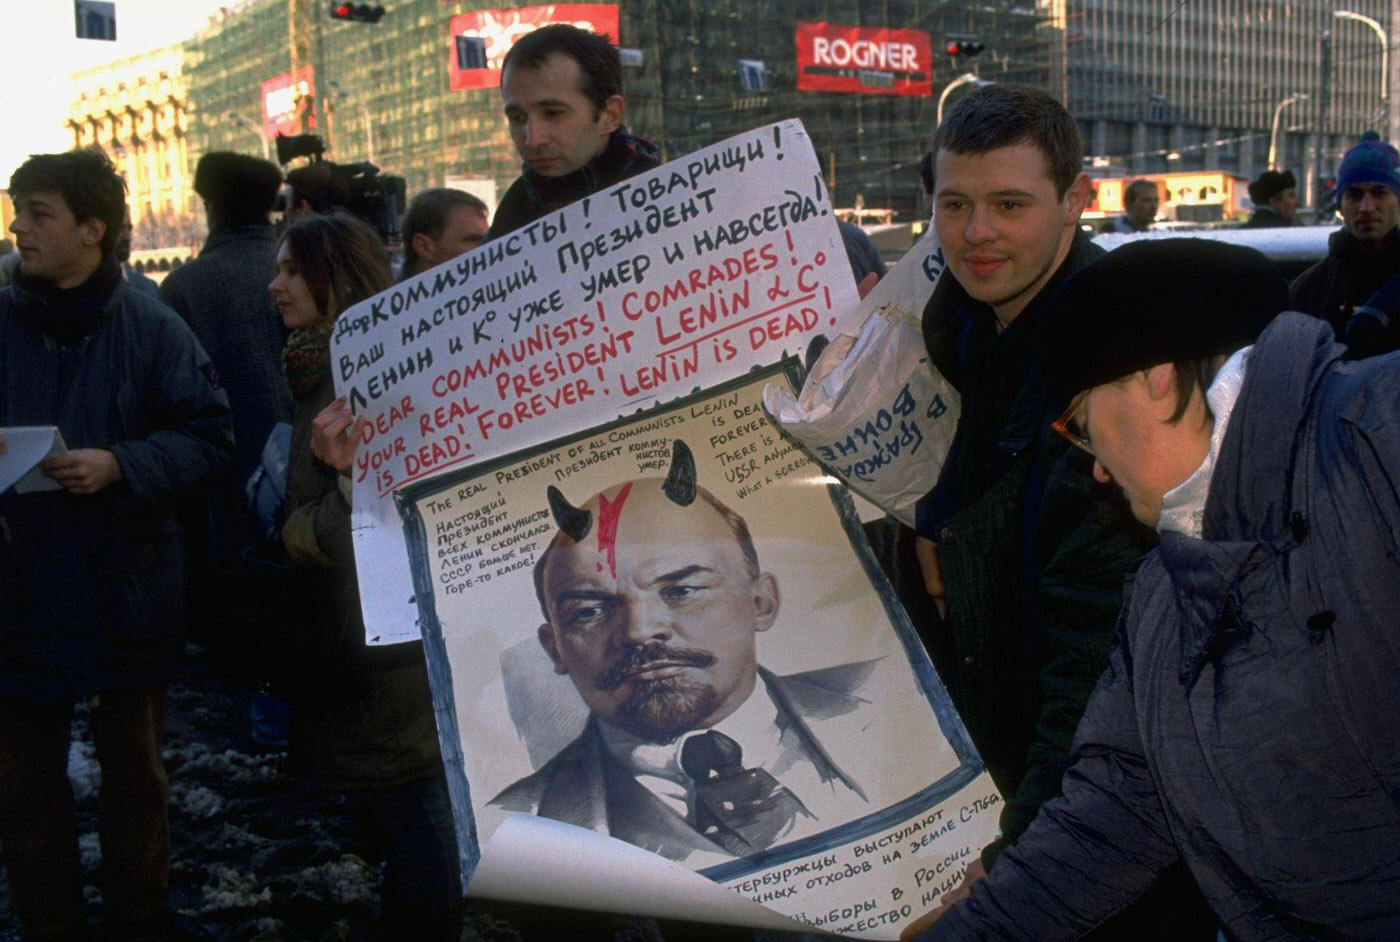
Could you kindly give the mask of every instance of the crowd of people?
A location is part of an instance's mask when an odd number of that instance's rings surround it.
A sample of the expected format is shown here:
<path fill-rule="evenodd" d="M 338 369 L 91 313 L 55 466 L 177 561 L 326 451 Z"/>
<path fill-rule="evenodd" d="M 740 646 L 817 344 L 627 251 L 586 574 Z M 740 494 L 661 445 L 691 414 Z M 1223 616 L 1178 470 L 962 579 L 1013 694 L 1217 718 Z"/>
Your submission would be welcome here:
<path fill-rule="evenodd" d="M 1340 227 L 1325 258 L 1289 284 L 1254 250 L 1196 239 L 1141 240 L 1106 253 L 1081 224 L 1091 194 L 1078 127 L 1058 101 L 1034 89 L 996 84 L 967 94 L 935 131 L 923 172 L 947 269 L 921 317 L 929 360 L 959 391 L 963 405 L 950 455 L 918 507 L 917 526 L 883 552 L 907 611 L 1001 795 L 1000 836 L 968 863 L 959 886 L 905 934 L 920 939 L 1400 939 L 1400 727 L 1394 618 L 1400 610 L 1400 358 L 1400 152 L 1368 139 L 1345 154 L 1336 181 Z M 334 395 L 329 343 L 337 314 L 392 285 L 396 270 L 380 234 L 347 211 L 349 189 L 322 163 L 286 174 L 269 161 L 232 153 L 205 153 L 195 172 L 210 231 L 199 256 L 152 287 L 126 265 L 120 241 L 131 232 L 122 179 L 99 152 L 35 155 L 10 178 L 17 262 L 0 292 L 0 427 L 57 426 L 67 450 L 43 462 L 46 487 L 0 493 L 0 829 L 13 909 L 26 940 L 89 939 L 66 759 L 74 704 L 86 702 L 103 779 L 100 808 L 106 939 L 202 938 L 201 928 L 169 909 L 169 789 L 160 755 L 165 699 L 188 630 L 227 674 L 286 706 L 289 768 L 312 783 L 342 793 L 366 844 L 383 858 L 382 921 L 386 938 L 456 940 L 462 931 L 464 878 L 476 862 L 457 841 L 421 643 L 367 646 L 349 529 L 356 417 Z M 661 162 L 656 147 L 627 130 L 620 61 L 608 40 L 567 25 L 527 33 L 505 56 L 501 87 L 505 118 L 525 168 L 495 210 L 457 189 L 423 190 L 403 215 L 401 278 L 409 278 Z M 526 938 L 607 937 L 628 930 L 615 916 L 508 911 Z M 1257 226 L 1291 224 L 1298 202 L 1293 175 L 1270 170 L 1250 185 Z M 866 291 L 885 266 L 858 226 L 841 227 L 853 275 Z M 1155 184 L 1129 185 L 1116 231 L 1144 231 L 1159 209 Z M 273 489 L 250 507 L 250 480 Z M 703 938 L 752 937 L 716 927 Z"/>

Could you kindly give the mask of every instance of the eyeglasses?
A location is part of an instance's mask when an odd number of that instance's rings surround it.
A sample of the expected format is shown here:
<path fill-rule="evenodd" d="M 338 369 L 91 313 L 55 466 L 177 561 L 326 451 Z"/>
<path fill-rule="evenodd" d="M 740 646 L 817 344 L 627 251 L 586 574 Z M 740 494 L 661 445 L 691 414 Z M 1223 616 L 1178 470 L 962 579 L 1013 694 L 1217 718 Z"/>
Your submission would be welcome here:
<path fill-rule="evenodd" d="M 1051 425 L 1052 429 L 1074 445 L 1092 456 L 1094 455 L 1092 444 L 1086 431 L 1081 430 L 1074 418 L 1083 406 L 1090 390 L 1086 389 L 1079 393 L 1072 399 L 1064 413 L 1055 421 Z"/>

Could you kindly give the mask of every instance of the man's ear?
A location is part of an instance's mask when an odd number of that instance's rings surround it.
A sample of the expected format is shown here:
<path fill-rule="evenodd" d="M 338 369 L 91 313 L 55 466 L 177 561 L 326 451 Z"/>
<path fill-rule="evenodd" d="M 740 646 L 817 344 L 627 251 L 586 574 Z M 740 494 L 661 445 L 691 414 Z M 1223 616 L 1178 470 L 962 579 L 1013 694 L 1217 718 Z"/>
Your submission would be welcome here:
<path fill-rule="evenodd" d="M 411 240 L 412 246 L 417 257 L 422 260 L 426 261 L 430 258 L 433 241 L 425 232 L 415 233 Z"/>
<path fill-rule="evenodd" d="M 1092 195 L 1092 184 L 1087 173 L 1080 172 L 1066 191 L 1066 200 L 1070 219 L 1077 224 Z"/>
<path fill-rule="evenodd" d="M 1147 388 L 1151 399 L 1155 401 L 1163 399 L 1170 395 L 1174 395 L 1176 387 L 1176 370 L 1174 364 L 1165 363 L 1153 366 L 1143 372 Z"/>
<path fill-rule="evenodd" d="M 599 114 L 599 130 L 607 134 L 611 134 L 622 126 L 625 116 L 625 101 L 621 95 L 613 95 L 606 101 Z"/>
<path fill-rule="evenodd" d="M 766 631 L 772 626 L 776 619 L 780 606 L 780 593 L 776 578 L 770 573 L 760 573 L 753 586 L 753 598 L 755 609 L 755 631 Z"/>
<path fill-rule="evenodd" d="M 108 229 L 105 222 L 98 218 L 92 217 L 78 223 L 77 227 L 79 231 L 80 239 L 84 245 L 93 246 L 99 246 Z"/>
<path fill-rule="evenodd" d="M 537 636 L 541 646 L 552 661 L 555 674 L 566 675 L 568 671 L 567 667 L 563 664 L 556 646 L 552 626 L 548 623 L 543 623 L 538 627 Z"/>

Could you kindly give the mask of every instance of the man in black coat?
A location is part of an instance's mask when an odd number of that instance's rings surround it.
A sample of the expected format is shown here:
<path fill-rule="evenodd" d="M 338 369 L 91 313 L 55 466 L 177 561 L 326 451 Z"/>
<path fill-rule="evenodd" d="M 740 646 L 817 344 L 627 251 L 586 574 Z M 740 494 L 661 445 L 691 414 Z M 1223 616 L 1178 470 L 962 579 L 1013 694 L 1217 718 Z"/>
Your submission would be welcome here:
<path fill-rule="evenodd" d="M 625 131 L 620 59 L 609 39 L 567 24 L 553 24 L 528 33 L 509 50 L 503 64 L 501 87 L 511 136 L 526 168 L 506 192 L 496 210 L 488 237 L 494 240 L 568 204 L 659 165 L 659 154 L 652 144 Z"/>
<path fill-rule="evenodd" d="M 87 939 L 84 896 L 67 762 L 74 702 L 86 701 L 102 777 L 99 817 L 109 938 L 176 937 L 166 905 L 169 863 L 168 784 L 160 755 L 166 688 L 184 644 L 184 550 L 174 510 L 177 500 L 195 493 L 231 452 L 228 403 L 209 360 L 188 327 L 166 307 L 125 285 L 114 250 L 124 211 L 124 185 L 106 157 L 91 150 L 31 157 L 10 179 L 21 264 L 13 284 L 0 291 L 0 428 L 56 426 L 68 450 L 41 462 L 38 490 L 0 492 L 0 762 L 0 843 L 4 847 L 12 905 L 27 939 Z"/>

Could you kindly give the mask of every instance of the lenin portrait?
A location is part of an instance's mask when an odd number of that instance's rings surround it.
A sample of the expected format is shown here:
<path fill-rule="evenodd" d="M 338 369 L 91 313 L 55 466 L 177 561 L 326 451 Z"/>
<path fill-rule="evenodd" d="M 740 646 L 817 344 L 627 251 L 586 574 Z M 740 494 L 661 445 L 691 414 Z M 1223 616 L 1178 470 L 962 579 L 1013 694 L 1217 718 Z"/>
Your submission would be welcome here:
<path fill-rule="evenodd" d="M 751 855 L 863 816 L 890 796 L 871 794 L 864 734 L 877 719 L 868 692 L 880 658 L 782 675 L 759 664 L 757 635 L 779 629 L 801 644 L 802 625 L 781 626 L 782 590 L 778 577 L 762 567 L 747 521 L 697 482 L 694 459 L 684 442 L 675 440 L 668 476 L 617 482 L 575 506 L 554 486 L 547 488 L 549 511 L 557 530 L 535 562 L 532 578 L 543 619 L 537 639 L 557 675 L 566 675 L 590 713 L 582 732 L 541 766 L 498 793 L 490 803 L 503 810 L 533 813 L 610 835 L 672 859 L 686 861 Z"/>

